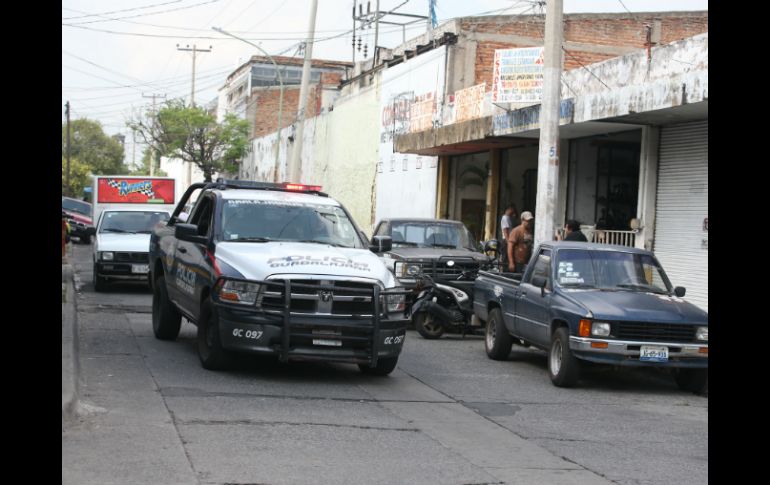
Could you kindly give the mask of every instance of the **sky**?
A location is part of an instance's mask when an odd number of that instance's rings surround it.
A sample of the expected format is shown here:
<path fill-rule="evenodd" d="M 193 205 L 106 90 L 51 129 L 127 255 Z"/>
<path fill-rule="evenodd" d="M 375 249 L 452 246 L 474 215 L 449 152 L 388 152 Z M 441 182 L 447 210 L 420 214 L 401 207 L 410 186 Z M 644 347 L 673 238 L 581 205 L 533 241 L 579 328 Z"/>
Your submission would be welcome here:
<path fill-rule="evenodd" d="M 296 55 L 298 44 L 307 36 L 311 0 L 67 0 L 62 0 L 62 118 L 64 122 L 64 102 L 71 102 L 71 119 L 87 117 L 101 122 L 107 134 L 126 134 L 126 158 L 130 163 L 133 155 L 131 135 L 124 123 L 133 113 L 148 109 L 152 102 L 151 95 L 166 95 L 166 99 L 182 97 L 189 101 L 192 75 L 192 53 L 176 50 L 188 46 L 212 50 L 197 54 L 195 104 L 208 103 L 217 97 L 217 89 L 233 69 L 258 52 L 253 46 L 215 31 L 211 27 L 220 28 L 250 40 L 271 54 Z M 318 0 L 313 58 L 350 61 L 352 56 L 352 0 Z M 593 13 L 708 10 L 708 0 L 564 0 L 564 13 Z M 479 15 L 498 15 L 542 12 L 532 0 L 436 0 L 436 11 L 439 24 L 456 17 Z M 429 0 L 380 0 L 380 10 L 428 16 Z M 402 27 L 381 24 L 379 45 L 391 48 L 402 42 Z M 419 22 L 407 27 L 406 40 L 425 32 L 426 22 Z M 373 27 L 362 32 L 371 57 L 374 33 Z M 136 160 L 140 160 L 142 147 L 136 146 Z M 375 9 L 376 0 L 371 0 L 371 10 Z M 356 60 L 361 60 L 362 53 L 356 52 Z"/>

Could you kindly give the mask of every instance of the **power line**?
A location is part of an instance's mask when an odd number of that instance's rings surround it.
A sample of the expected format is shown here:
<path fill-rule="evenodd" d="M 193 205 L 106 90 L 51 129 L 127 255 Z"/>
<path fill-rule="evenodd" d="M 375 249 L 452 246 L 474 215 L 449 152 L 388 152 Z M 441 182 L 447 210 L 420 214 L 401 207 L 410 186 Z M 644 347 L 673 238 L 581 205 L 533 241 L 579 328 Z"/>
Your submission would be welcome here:
<path fill-rule="evenodd" d="M 94 16 L 106 15 L 116 13 L 152 8 L 156 7 L 170 4 L 179 3 L 184 0 L 173 0 L 173 1 L 141 7 L 137 7 L 126 9 L 104 12 L 97 14 L 89 14 L 80 16 L 70 17 L 63 17 L 62 20 L 70 20 L 87 17 Z M 66 10 L 73 11 L 81 13 L 85 13 L 74 9 L 68 8 L 62 8 Z"/>
<path fill-rule="evenodd" d="M 135 81 L 142 82 L 142 80 L 133 77 L 113 70 L 102 66 L 98 64 L 78 56 L 67 51 L 63 49 L 61 51 L 70 56 L 80 60 L 101 69 Z"/>
<path fill-rule="evenodd" d="M 573 56 L 563 47 L 562 46 L 562 50 L 571 58 L 575 61 L 582 67 L 586 70 L 595 78 L 608 89 L 611 89 L 607 84 L 592 71 L 579 60 Z"/>
<path fill-rule="evenodd" d="M 85 24 L 105 22 L 106 21 L 116 21 L 125 19 L 129 18 L 133 18 L 156 15 L 159 14 L 188 9 L 208 4 L 215 3 L 222 0 L 207 0 L 207 1 L 192 5 L 184 6 L 180 7 L 156 12 L 146 13 L 116 18 L 105 18 L 105 20 L 91 20 L 87 21 L 64 24 L 65 25 L 73 26 Z"/>
<path fill-rule="evenodd" d="M 619 2 L 628 13 L 632 14 L 633 12 L 630 11 L 623 2 L 622 0 L 618 0 Z"/>

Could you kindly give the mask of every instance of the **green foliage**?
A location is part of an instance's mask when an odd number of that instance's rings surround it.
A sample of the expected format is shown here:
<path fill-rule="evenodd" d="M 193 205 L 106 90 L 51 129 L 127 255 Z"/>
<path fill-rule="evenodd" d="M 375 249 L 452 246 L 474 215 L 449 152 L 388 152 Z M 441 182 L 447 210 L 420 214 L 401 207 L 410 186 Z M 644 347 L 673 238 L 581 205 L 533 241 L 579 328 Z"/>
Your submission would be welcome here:
<path fill-rule="evenodd" d="M 78 159 L 80 163 L 90 168 L 94 174 L 112 175 L 126 173 L 127 169 L 123 163 L 124 149 L 120 143 L 104 133 L 101 124 L 97 121 L 82 118 L 71 121 L 70 127 L 71 159 Z M 66 158 L 66 123 L 62 123 L 62 156 Z"/>
<path fill-rule="evenodd" d="M 92 172 L 90 167 L 79 160 L 75 158 L 71 158 L 70 163 L 70 182 L 71 190 L 68 192 L 66 185 L 66 173 L 67 169 L 66 164 L 66 158 L 62 156 L 62 194 L 79 199 L 83 197 L 83 189 L 91 184 L 91 178 L 90 176 Z"/>
<path fill-rule="evenodd" d="M 180 99 L 167 101 L 155 116 L 150 112 L 142 118 L 129 122 L 129 127 L 137 131 L 148 145 L 156 149 L 163 156 L 178 158 L 197 165 L 203 173 L 206 181 L 211 181 L 214 172 L 237 171 L 237 163 L 247 152 L 249 144 L 248 135 L 249 123 L 231 114 L 227 115 L 222 123 L 217 123 L 216 117 L 202 108 L 185 106 L 184 101 Z"/>
<path fill-rule="evenodd" d="M 150 162 L 153 152 L 152 148 L 146 148 L 143 153 L 143 155 L 139 165 L 130 172 L 131 175 L 150 175 Z M 160 156 L 156 154 L 154 164 L 155 168 L 153 176 L 163 177 L 167 176 L 166 172 L 160 169 Z"/>

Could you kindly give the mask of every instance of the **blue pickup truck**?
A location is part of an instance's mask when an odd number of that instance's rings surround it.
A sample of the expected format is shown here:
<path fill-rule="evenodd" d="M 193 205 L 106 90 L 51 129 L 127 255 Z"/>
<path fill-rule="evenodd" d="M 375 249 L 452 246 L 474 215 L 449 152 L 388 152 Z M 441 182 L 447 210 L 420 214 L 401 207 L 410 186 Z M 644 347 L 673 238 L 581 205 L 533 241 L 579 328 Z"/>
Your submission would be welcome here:
<path fill-rule="evenodd" d="M 708 353 L 708 314 L 682 298 L 686 290 L 681 287 L 674 288 L 652 252 L 628 247 L 561 241 L 541 244 L 535 251 L 523 274 L 480 272 L 474 287 L 474 312 L 485 324 L 485 346 L 488 357 L 497 360 L 507 360 L 514 342 L 548 351 L 548 371 L 553 384 L 560 387 L 573 386 L 578 382 L 581 361 L 624 366 L 654 366 L 671 368 L 680 388 L 698 393 L 707 387 Z"/>

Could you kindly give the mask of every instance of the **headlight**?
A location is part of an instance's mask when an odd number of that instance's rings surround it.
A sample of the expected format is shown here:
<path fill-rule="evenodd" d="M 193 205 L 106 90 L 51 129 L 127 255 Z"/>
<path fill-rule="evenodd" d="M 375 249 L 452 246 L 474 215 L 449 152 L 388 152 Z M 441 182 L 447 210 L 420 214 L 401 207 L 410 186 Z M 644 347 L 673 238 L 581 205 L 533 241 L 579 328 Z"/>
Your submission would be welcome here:
<path fill-rule="evenodd" d="M 220 299 L 233 303 L 248 305 L 254 305 L 256 301 L 258 293 L 261 287 L 259 284 L 239 281 L 225 280 L 218 290 L 218 295 Z"/>
<path fill-rule="evenodd" d="M 421 266 L 418 264 L 400 261 L 395 263 L 395 275 L 399 278 L 411 277 L 413 278 L 417 276 L 421 273 Z"/>
<path fill-rule="evenodd" d="M 696 331 L 696 340 L 708 341 L 708 327 L 698 327 Z"/>
<path fill-rule="evenodd" d="M 405 307 L 405 295 L 401 294 L 397 295 L 386 295 L 385 299 L 386 301 L 386 308 L 388 313 L 394 313 L 404 311 Z"/>
<path fill-rule="evenodd" d="M 610 324 L 605 322 L 594 322 L 592 325 L 591 334 L 594 336 L 605 337 L 610 335 Z"/>
<path fill-rule="evenodd" d="M 114 255 L 113 252 L 100 252 L 100 258 L 101 260 L 110 261 L 114 259 Z"/>

